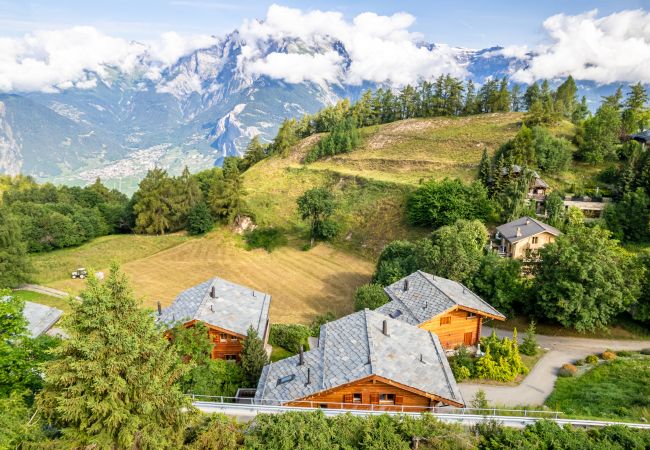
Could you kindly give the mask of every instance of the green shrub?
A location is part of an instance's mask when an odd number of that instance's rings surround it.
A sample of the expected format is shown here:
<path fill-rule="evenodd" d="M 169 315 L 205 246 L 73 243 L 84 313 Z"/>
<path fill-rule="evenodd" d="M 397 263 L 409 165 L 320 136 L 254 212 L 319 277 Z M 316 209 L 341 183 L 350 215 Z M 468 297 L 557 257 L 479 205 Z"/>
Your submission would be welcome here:
<path fill-rule="evenodd" d="M 187 230 L 189 235 L 200 235 L 211 231 L 214 226 L 214 221 L 209 208 L 208 207 L 205 202 L 201 201 L 196 204 L 189 212 L 187 220 Z"/>
<path fill-rule="evenodd" d="M 559 377 L 574 377 L 577 372 L 577 368 L 576 366 L 572 364 L 566 363 L 560 369 L 558 373 Z"/>
<path fill-rule="evenodd" d="M 245 234 L 245 239 L 249 250 L 251 249 L 262 248 L 269 252 L 271 252 L 277 248 L 287 244 L 287 238 L 281 230 L 272 227 L 266 228 L 259 227 L 251 231 L 250 231 Z"/>
<path fill-rule="evenodd" d="M 355 311 L 359 311 L 367 308 L 373 310 L 378 308 L 388 302 L 389 300 L 381 285 L 372 283 L 360 286 L 355 292 L 354 299 Z"/>
<path fill-rule="evenodd" d="M 301 345 L 302 345 L 306 351 L 308 348 L 308 338 L 311 334 L 310 328 L 304 325 L 298 324 L 272 324 L 269 335 L 269 343 L 272 345 L 278 345 L 294 353 L 299 353 Z"/>
<path fill-rule="evenodd" d="M 611 351 L 604 351 L 601 356 L 603 360 L 612 360 L 616 358 L 616 353 L 615 353 Z"/>
<path fill-rule="evenodd" d="M 585 364 L 585 360 L 583 359 L 579 359 L 574 362 L 575 367 L 576 366 L 583 366 Z"/>
<path fill-rule="evenodd" d="M 320 333 L 320 327 L 323 325 L 336 319 L 336 316 L 331 312 L 327 312 L 326 314 L 317 316 L 313 319 L 310 325 L 310 332 L 311 336 L 318 337 Z"/>
<path fill-rule="evenodd" d="M 620 351 L 615 354 L 620 357 L 632 357 L 634 354 L 634 352 L 630 351 Z"/>
<path fill-rule="evenodd" d="M 594 355 L 588 355 L 585 360 L 589 364 L 597 364 L 599 360 L 598 356 Z"/>
<path fill-rule="evenodd" d="M 514 381 L 519 374 L 526 374 L 528 370 L 521 359 L 516 338 L 516 330 L 515 328 L 512 339 L 507 338 L 499 339 L 494 331 L 490 337 L 481 339 L 481 348 L 485 349 L 485 353 L 476 363 L 476 376 L 483 379 L 488 379 L 505 382 Z"/>
<path fill-rule="evenodd" d="M 471 376 L 470 370 L 466 367 L 465 366 L 461 366 L 453 365 L 452 367 L 451 365 L 452 371 L 457 382 L 461 382 L 465 380 L 470 378 Z"/>
<path fill-rule="evenodd" d="M 531 356 L 535 356 L 538 351 L 538 345 L 535 333 L 536 333 L 535 322 L 531 321 L 530 323 L 523 341 L 519 348 L 520 352 L 525 355 Z"/>

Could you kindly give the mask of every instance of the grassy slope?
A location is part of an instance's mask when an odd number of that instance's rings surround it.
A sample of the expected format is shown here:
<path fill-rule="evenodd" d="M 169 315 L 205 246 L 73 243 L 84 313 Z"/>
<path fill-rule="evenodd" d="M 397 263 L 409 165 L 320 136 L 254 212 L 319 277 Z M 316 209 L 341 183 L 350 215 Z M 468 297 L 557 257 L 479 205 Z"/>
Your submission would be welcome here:
<path fill-rule="evenodd" d="M 630 358 L 618 358 L 613 361 L 604 363 L 575 378 L 558 378 L 555 389 L 546 401 L 546 405 L 574 416 L 620 418 L 632 420 L 650 420 L 650 356 L 637 355 Z"/>
<path fill-rule="evenodd" d="M 278 226 L 304 235 L 306 230 L 296 211 L 296 199 L 307 189 L 318 186 L 329 186 L 337 197 L 339 204 L 336 220 L 343 224 L 344 230 L 335 245 L 374 259 L 386 243 L 398 238 L 413 238 L 424 235 L 429 231 L 408 226 L 404 220 L 404 209 L 407 195 L 425 179 L 459 178 L 465 181 L 476 180 L 477 167 L 485 147 L 491 155 L 502 144 L 516 134 L 522 117 L 521 113 L 504 113 L 452 118 L 413 119 L 361 129 L 362 145 L 353 152 L 329 158 L 307 165 L 301 164 L 304 156 L 321 136 L 312 136 L 299 143 L 287 158 L 272 157 L 254 166 L 245 175 L 249 206 L 260 224 Z M 600 167 L 573 164 L 572 170 L 555 177 L 546 177 L 552 187 L 566 189 L 572 186 L 593 186 Z M 557 135 L 570 137 L 574 126 L 565 121 L 552 130 Z"/>

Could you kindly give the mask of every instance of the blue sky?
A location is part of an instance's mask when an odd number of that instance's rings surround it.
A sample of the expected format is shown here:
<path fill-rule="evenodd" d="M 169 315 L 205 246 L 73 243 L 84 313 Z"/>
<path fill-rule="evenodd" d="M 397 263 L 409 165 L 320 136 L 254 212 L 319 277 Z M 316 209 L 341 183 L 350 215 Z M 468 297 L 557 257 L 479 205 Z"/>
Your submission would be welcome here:
<path fill-rule="evenodd" d="M 30 1 L 14 1 L 0 0 L 0 36 L 19 36 L 37 29 L 56 29 L 76 25 L 92 25 L 109 34 L 129 39 L 150 39 L 168 30 L 183 33 L 204 33 L 221 35 L 239 26 L 245 18 L 263 18 L 268 7 L 273 3 L 309 10 L 315 9 L 340 11 L 349 19 L 362 12 L 371 11 L 380 14 L 390 14 L 401 11 L 409 12 L 418 18 L 411 30 L 421 32 L 428 41 L 478 48 L 494 45 L 537 44 L 545 37 L 541 25 L 545 18 L 557 13 L 577 14 L 597 8 L 600 16 L 625 9 L 650 8 L 650 0 L 587 1 L 583 0 L 538 0 L 533 2 L 472 0 L 392 1 L 286 1 L 270 2 L 260 1 L 192 0 L 113 0 L 109 2 L 81 0 L 57 1 L 34 0 Z"/>

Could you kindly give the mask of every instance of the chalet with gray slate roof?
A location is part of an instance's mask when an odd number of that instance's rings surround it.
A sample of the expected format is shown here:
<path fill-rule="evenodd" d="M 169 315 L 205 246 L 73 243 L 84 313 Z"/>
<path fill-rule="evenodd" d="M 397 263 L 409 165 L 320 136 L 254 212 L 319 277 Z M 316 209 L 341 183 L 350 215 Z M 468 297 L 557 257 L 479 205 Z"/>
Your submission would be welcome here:
<path fill-rule="evenodd" d="M 159 311 L 157 322 L 169 328 L 181 323 L 189 327 L 200 321 L 208 328 L 210 337 L 214 343 L 212 358 L 217 359 L 238 360 L 242 349 L 242 341 L 246 337 L 248 328 L 252 326 L 267 347 L 269 328 L 269 312 L 271 295 L 218 278 L 214 278 L 181 293 L 168 308 Z"/>
<path fill-rule="evenodd" d="M 277 404 L 331 408 L 420 411 L 433 406 L 463 406 L 464 402 L 438 337 L 433 333 L 411 325 L 405 321 L 391 318 L 379 312 L 366 309 L 321 326 L 318 348 L 270 364 L 264 367 L 256 392 L 255 402 L 259 404 Z"/>
<path fill-rule="evenodd" d="M 516 259 L 535 259 L 538 251 L 548 243 L 554 242 L 555 238 L 562 233 L 555 228 L 536 219 L 526 216 L 497 227 L 495 238 L 499 243 L 498 247 L 498 251 L 500 255 Z"/>
<path fill-rule="evenodd" d="M 386 293 L 391 301 L 375 310 L 376 311 L 433 333 L 438 337 L 443 348 L 447 350 L 455 349 L 459 345 L 472 346 L 476 345 L 480 338 L 483 319 L 505 320 L 505 316 L 483 300 L 462 284 L 455 281 L 436 276 L 421 271 L 417 271 L 385 288 Z"/>

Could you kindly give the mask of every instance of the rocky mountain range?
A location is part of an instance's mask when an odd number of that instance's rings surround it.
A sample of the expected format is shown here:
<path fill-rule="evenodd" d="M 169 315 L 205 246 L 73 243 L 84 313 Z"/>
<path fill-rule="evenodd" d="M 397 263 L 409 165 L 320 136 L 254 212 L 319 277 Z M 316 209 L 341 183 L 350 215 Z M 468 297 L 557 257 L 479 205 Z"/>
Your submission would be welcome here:
<path fill-rule="evenodd" d="M 342 98 L 356 99 L 365 89 L 376 86 L 372 83 L 350 84 L 342 76 L 335 82 L 313 81 L 289 82 L 264 75 L 255 75 L 242 69 L 241 56 L 245 43 L 238 32 L 233 32 L 210 47 L 197 50 L 163 69 L 157 78 L 148 77 L 147 59 L 143 57 L 136 69 L 127 73 L 117 68 L 108 68 L 102 76 L 89 72 L 88 77 L 95 80 L 92 88 L 72 87 L 54 92 L 33 92 L 0 94 L 0 173 L 25 173 L 38 179 L 71 184 L 87 184 L 99 176 L 110 186 L 131 192 L 149 167 L 161 166 L 176 174 L 186 165 L 192 170 L 218 165 L 227 155 L 241 155 L 250 138 L 256 135 L 267 141 L 273 138 L 282 119 L 314 112 Z M 480 83 L 488 77 L 501 77 L 525 61 L 500 55 L 497 48 L 478 50 L 451 48 L 449 50 L 470 77 Z M 325 40 L 317 46 L 292 38 L 268 40 L 261 50 L 266 53 L 305 53 L 312 54 L 335 51 L 344 62 L 349 58 L 342 42 Z M 430 49 L 435 44 L 419 44 Z"/>

